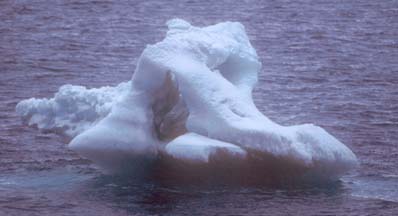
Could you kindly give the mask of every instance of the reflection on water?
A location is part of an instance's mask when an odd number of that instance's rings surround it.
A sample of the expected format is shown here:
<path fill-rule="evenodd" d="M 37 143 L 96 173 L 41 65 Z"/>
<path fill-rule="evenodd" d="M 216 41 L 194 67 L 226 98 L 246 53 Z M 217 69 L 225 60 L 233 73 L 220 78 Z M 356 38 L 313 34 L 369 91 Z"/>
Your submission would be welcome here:
<path fill-rule="evenodd" d="M 245 208 L 257 203 L 255 211 L 265 210 L 269 207 L 285 200 L 320 199 L 340 199 L 345 189 L 343 185 L 339 182 L 310 187 L 306 186 L 290 188 L 272 188 L 265 186 L 248 186 L 213 184 L 198 184 L 172 185 L 152 179 L 131 178 L 133 176 L 119 176 L 103 175 L 94 171 L 90 174 L 77 172 L 72 170 L 55 170 L 29 173 L 23 175 L 2 177 L 0 183 L 0 190 L 7 191 L 9 200 L 1 202 L 4 210 L 16 209 L 28 212 L 40 212 L 44 209 L 50 209 L 68 212 L 73 209 L 70 213 L 81 211 L 82 205 L 95 203 L 95 206 L 105 210 L 104 212 L 94 209 L 88 211 L 100 215 L 105 215 L 114 210 L 132 213 L 151 214 L 169 214 L 180 213 L 184 214 L 206 212 L 208 207 L 211 213 L 234 214 L 240 211 L 243 215 Z M 24 193 L 17 193 L 23 189 Z M 63 200 L 62 203 L 56 200 Z"/>
<path fill-rule="evenodd" d="M 366 180 L 355 179 L 352 183 L 347 178 L 342 181 L 325 183 L 320 185 L 296 185 L 292 187 L 273 187 L 257 185 L 253 186 L 232 184 L 186 184 L 182 185 L 170 184 L 154 179 L 137 178 L 125 175 L 103 175 L 94 169 L 83 172 L 71 169 L 31 172 L 18 175 L 2 176 L 0 182 L 0 191 L 4 192 L 0 201 L 3 213 L 19 211 L 21 213 L 34 214 L 56 212 L 70 214 L 81 214 L 81 212 L 98 215 L 118 214 L 123 215 L 129 213 L 148 215 L 153 214 L 171 215 L 178 214 L 260 214 L 267 212 L 286 214 L 295 210 L 303 214 L 346 214 L 348 210 L 357 213 L 357 208 L 366 206 L 368 210 L 377 212 L 381 205 L 385 210 L 394 209 L 397 204 L 383 197 L 384 193 L 379 189 L 383 187 L 382 181 L 377 183 Z M 354 197 L 346 196 L 353 193 Z"/>

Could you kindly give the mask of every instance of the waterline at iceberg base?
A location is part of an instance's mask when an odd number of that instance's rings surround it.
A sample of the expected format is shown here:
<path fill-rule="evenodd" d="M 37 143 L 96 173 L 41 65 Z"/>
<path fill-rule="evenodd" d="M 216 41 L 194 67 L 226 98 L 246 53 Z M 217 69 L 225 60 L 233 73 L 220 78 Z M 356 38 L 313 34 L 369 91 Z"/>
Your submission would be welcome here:
<path fill-rule="evenodd" d="M 270 120 L 257 109 L 252 98 L 252 92 L 262 67 L 255 50 L 251 45 L 242 24 L 234 22 L 226 22 L 202 28 L 196 27 L 181 19 L 174 19 L 167 22 L 169 30 L 164 40 L 146 47 L 141 56 L 131 81 L 122 83 L 115 87 L 104 87 L 96 89 L 87 89 L 81 86 L 64 85 L 52 99 L 28 99 L 18 103 L 16 110 L 26 124 L 33 125 L 44 131 L 53 131 L 71 137 L 69 147 L 84 157 L 90 159 L 108 172 L 144 174 L 160 178 L 199 179 L 219 179 L 226 181 L 277 183 L 292 181 L 297 179 L 316 180 L 334 180 L 358 165 L 356 157 L 351 150 L 323 129 L 311 124 L 288 126 L 282 126 Z"/>

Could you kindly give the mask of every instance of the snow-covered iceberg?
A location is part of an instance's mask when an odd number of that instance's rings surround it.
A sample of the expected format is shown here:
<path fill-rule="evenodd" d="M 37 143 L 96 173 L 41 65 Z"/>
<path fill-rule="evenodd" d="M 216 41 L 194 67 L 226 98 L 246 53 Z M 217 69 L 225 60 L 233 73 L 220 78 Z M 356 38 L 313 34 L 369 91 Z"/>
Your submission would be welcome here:
<path fill-rule="evenodd" d="M 174 19 L 167 22 L 169 30 L 164 40 L 155 44 L 147 46 L 140 57 L 137 67 L 130 82 L 123 83 L 118 86 L 93 89 L 69 85 L 63 86 L 53 99 L 30 99 L 22 101 L 17 105 L 16 110 L 29 125 L 35 125 L 41 129 L 59 131 L 71 136 L 70 148 L 85 157 L 110 170 L 118 169 L 129 163 L 139 166 L 164 158 L 172 159 L 176 163 L 199 164 L 221 163 L 227 161 L 243 164 L 251 163 L 269 165 L 289 164 L 298 169 L 331 177 L 337 177 L 356 166 L 358 161 L 352 151 L 323 129 L 311 124 L 292 126 L 281 126 L 260 113 L 253 102 L 252 94 L 261 66 L 256 52 L 251 45 L 242 24 L 235 22 L 226 22 L 202 28 L 196 27 L 181 19 Z M 256 170 L 260 173 L 268 171 Z M 282 168 L 280 172 L 287 171 Z"/>

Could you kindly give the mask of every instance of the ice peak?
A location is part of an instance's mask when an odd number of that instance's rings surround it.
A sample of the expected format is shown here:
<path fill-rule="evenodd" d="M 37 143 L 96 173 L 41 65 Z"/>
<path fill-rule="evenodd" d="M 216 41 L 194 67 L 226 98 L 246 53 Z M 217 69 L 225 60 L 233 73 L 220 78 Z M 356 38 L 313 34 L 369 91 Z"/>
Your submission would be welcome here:
<path fill-rule="evenodd" d="M 166 24 L 167 24 L 169 31 L 176 31 L 187 30 L 191 28 L 192 27 L 190 23 L 182 19 L 176 18 L 168 20 Z"/>

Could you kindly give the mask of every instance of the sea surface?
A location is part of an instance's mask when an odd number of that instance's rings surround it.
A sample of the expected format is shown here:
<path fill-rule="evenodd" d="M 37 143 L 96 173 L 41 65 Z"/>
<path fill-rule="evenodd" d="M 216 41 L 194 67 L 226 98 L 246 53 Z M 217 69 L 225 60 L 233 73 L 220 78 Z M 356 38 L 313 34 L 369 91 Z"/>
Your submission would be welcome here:
<path fill-rule="evenodd" d="M 74 1 L 0 0 L 0 215 L 20 216 L 29 215 L 237 215 L 398 215 L 398 0 L 344 0 L 314 1 L 307 0 L 261 1 L 195 1 L 191 0 L 175 1 Z M 90 87 L 111 86 L 130 79 L 140 54 L 147 44 L 155 43 L 163 38 L 166 30 L 165 21 L 176 17 L 186 19 L 194 25 L 204 26 L 224 21 L 238 21 L 243 24 L 263 64 L 258 85 L 254 92 L 255 103 L 261 111 L 276 122 L 285 125 L 313 123 L 323 127 L 352 149 L 361 162 L 360 168 L 335 182 L 324 185 L 308 185 L 304 187 L 280 187 L 236 185 L 170 185 L 152 181 L 135 180 L 119 176 L 106 175 L 92 164 L 67 148 L 68 139 L 51 133 L 40 133 L 35 129 L 24 126 L 15 112 L 15 106 L 21 100 L 32 97 L 52 97 L 62 84 L 84 85 Z"/>

